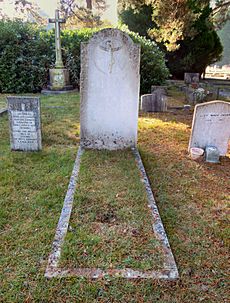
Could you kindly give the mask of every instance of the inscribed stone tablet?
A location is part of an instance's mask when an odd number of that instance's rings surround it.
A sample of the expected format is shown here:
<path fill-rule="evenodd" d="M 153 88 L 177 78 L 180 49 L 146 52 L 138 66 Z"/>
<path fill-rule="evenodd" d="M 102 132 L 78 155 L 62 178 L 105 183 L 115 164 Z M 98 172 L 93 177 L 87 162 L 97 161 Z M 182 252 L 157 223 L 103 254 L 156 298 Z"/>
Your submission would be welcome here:
<path fill-rule="evenodd" d="M 189 144 L 189 151 L 191 147 L 199 147 L 204 149 L 207 146 L 215 146 L 218 150 L 221 156 L 224 156 L 227 152 L 228 147 L 228 143 L 230 136 L 230 103 L 222 101 L 213 101 L 202 104 L 196 105 L 193 118 L 192 131 Z"/>
<path fill-rule="evenodd" d="M 8 103 L 8 110 L 10 127 L 11 150 L 32 151 L 37 151 L 42 148 L 41 141 L 41 132 L 40 109 L 40 102 L 39 98 L 27 97 L 7 97 Z"/>
<path fill-rule="evenodd" d="M 82 43 L 81 48 L 81 145 L 88 148 L 105 149 L 120 149 L 135 146 L 137 139 L 138 105 L 139 101 L 139 89 L 140 77 L 139 73 L 140 59 L 140 47 L 134 43 L 128 35 L 117 29 L 105 29 L 96 33 L 89 41 L 89 43 Z"/>

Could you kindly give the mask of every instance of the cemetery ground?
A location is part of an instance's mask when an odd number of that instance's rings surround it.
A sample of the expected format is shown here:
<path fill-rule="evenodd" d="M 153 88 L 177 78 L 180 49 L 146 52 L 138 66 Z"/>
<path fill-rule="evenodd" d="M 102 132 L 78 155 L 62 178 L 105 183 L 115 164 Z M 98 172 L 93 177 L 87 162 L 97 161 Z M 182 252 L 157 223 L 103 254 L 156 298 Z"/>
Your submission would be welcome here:
<path fill-rule="evenodd" d="M 196 302 L 228 302 L 227 274 L 228 252 L 227 206 L 229 202 L 230 178 L 230 154 L 221 159 L 221 163 L 216 165 L 190 159 L 187 152 L 192 120 L 192 111 L 182 111 L 176 110 L 166 113 L 140 114 L 139 124 L 138 145 L 171 246 L 178 266 L 180 277 L 177 281 L 131 280 L 108 277 L 101 280 L 89 280 L 82 278 L 67 278 L 47 280 L 44 276 L 45 269 L 68 185 L 79 143 L 79 94 L 70 94 L 57 96 L 41 97 L 42 121 L 42 135 L 43 150 L 38 153 L 10 152 L 8 120 L 6 115 L 0 116 L 0 236 L 1 240 L 0 253 L 0 302 L 147 302 L 177 303 Z M 124 183 L 118 181 L 119 192 L 110 186 L 111 178 L 121 171 L 132 171 L 132 163 L 129 154 L 124 162 L 124 152 L 118 152 L 119 157 L 108 162 L 109 152 L 104 152 L 98 158 L 99 152 L 89 152 L 83 160 L 82 172 L 84 181 L 91 181 L 85 169 L 92 160 L 91 172 L 96 180 L 95 184 L 96 198 L 118 200 L 118 204 L 127 203 L 129 197 L 140 198 L 142 191 L 137 182 L 131 188 L 128 197 L 125 193 Z M 180 92 L 171 91 L 170 105 L 182 105 L 184 101 Z M 102 266 L 109 266 L 109 260 L 106 251 L 94 261 L 90 255 L 84 262 L 101 262 Z M 140 259 L 138 266 L 145 268 L 162 261 L 155 256 L 152 260 L 148 256 L 146 264 Z M 64 251 L 64 255 L 69 250 L 73 257 L 70 262 L 79 257 L 71 243 Z M 101 220 L 113 220 L 118 215 L 118 207 L 110 211 L 110 217 L 102 217 Z M 100 212 L 95 204 L 89 204 L 92 208 L 92 216 L 99 216 Z M 119 252 L 123 238 L 119 235 L 119 239 L 113 239 Z M 97 173 L 102 171 L 102 166 L 106 163 L 105 178 L 97 177 Z M 144 209 L 140 209 L 140 222 L 146 213 Z M 145 250 L 138 241 L 137 246 L 141 254 Z M 82 191 L 76 195 L 85 195 L 86 188 L 82 187 Z M 133 217 L 128 216 L 124 219 L 130 224 Z M 85 231 L 93 227 L 84 222 Z M 5 96 L 1 94 L 0 103 L 4 104 Z M 104 191 L 97 183 L 103 181 Z M 72 217 L 73 231 L 76 218 Z M 131 247 L 130 256 L 134 254 L 133 246 Z M 83 229 L 81 237 L 85 237 Z M 79 210 L 74 207 L 74 213 Z M 113 173 L 110 178 L 109 170 Z M 131 258 L 126 262 L 133 262 Z M 101 209 L 102 215 L 105 209 Z"/>

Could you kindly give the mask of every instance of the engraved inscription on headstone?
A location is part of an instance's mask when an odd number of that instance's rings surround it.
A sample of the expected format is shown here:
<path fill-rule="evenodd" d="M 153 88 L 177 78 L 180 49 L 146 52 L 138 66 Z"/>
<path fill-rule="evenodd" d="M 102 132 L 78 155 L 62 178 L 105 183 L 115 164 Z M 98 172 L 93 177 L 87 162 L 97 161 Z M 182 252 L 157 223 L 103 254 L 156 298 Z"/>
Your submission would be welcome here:
<path fill-rule="evenodd" d="M 208 146 L 215 146 L 218 150 L 221 156 L 223 156 L 227 153 L 229 138 L 230 140 L 230 103 L 222 101 L 213 101 L 202 104 L 196 105 L 194 113 L 193 120 L 192 131 L 189 144 L 189 150 L 193 147 L 199 147 L 204 149 Z"/>
<path fill-rule="evenodd" d="M 41 141 L 41 132 L 40 109 L 40 102 L 39 98 L 27 97 L 7 97 L 8 103 L 8 110 L 10 127 L 11 150 L 32 151 L 37 151 L 42 149 Z"/>
<path fill-rule="evenodd" d="M 139 72 L 140 58 L 140 46 L 135 44 L 128 35 L 117 29 L 105 29 L 98 32 L 90 39 L 88 43 L 82 43 L 81 48 L 81 145 L 87 148 L 104 149 L 122 149 L 128 147 L 136 146 L 137 136 L 138 106 L 139 98 L 139 90 L 140 76 Z"/>

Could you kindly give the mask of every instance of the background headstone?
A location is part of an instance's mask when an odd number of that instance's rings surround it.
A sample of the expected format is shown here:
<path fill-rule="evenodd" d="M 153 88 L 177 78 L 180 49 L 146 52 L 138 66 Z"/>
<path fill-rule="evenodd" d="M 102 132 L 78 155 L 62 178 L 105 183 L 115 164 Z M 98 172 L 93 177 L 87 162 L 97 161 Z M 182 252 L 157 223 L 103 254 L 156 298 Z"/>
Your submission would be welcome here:
<path fill-rule="evenodd" d="M 142 95 L 141 98 L 141 110 L 144 112 L 163 112 L 167 111 L 167 98 L 164 91 L 165 90 L 157 89 L 154 93 L 150 94 Z"/>
<path fill-rule="evenodd" d="M 128 35 L 117 29 L 105 29 L 98 32 L 90 39 L 88 43 L 82 43 L 81 48 L 81 145 L 87 148 L 106 149 L 120 149 L 135 146 L 137 139 L 138 107 L 139 99 L 139 89 L 140 77 L 139 73 L 140 59 L 140 46 L 135 44 Z"/>
<path fill-rule="evenodd" d="M 205 89 L 201 88 L 195 89 L 191 87 L 187 86 L 186 86 L 184 90 L 185 94 L 185 99 L 189 104 L 194 105 L 198 103 L 200 103 L 204 102 L 206 97 L 207 97 Z"/>
<path fill-rule="evenodd" d="M 199 83 L 199 73 L 184 73 L 184 80 L 185 84 L 188 84 L 186 85 L 194 83 Z"/>
<path fill-rule="evenodd" d="M 31 151 L 36 151 L 41 150 L 42 146 L 41 141 L 41 131 L 40 108 L 40 99 L 31 97 L 7 97 L 8 103 L 8 111 L 10 126 L 10 132 L 11 148 L 12 150 Z"/>
<path fill-rule="evenodd" d="M 153 93 L 157 90 L 159 89 L 163 90 L 165 95 L 167 95 L 168 91 L 168 86 L 164 85 L 160 86 L 161 85 L 152 85 L 151 88 L 151 93 Z"/>
<path fill-rule="evenodd" d="M 230 135 L 230 103 L 222 101 L 213 101 L 202 104 L 196 105 L 193 118 L 192 130 L 189 145 L 189 150 L 193 147 L 199 147 L 205 149 L 206 146 L 215 146 L 218 150 L 221 156 L 224 156 L 227 152 Z"/>

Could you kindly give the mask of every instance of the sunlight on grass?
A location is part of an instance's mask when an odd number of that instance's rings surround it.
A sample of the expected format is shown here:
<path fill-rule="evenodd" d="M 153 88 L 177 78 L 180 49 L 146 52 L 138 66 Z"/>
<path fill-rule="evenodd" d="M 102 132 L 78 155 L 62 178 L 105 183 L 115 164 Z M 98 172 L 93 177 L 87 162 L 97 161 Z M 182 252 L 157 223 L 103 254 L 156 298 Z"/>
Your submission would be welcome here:
<path fill-rule="evenodd" d="M 173 130 L 177 130 L 184 131 L 186 130 L 188 126 L 186 124 L 182 123 L 166 121 L 162 121 L 161 119 L 141 117 L 140 119 L 139 117 L 139 128 L 140 132 L 142 130 L 154 128 L 158 128 L 165 129 L 168 131 Z"/>

